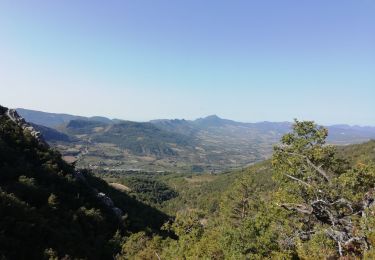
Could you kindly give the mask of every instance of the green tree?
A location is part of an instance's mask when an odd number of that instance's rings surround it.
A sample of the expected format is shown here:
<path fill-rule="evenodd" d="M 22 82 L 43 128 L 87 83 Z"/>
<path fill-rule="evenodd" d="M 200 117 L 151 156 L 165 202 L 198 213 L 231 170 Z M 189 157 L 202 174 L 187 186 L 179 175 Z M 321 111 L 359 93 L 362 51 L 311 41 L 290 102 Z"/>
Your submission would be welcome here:
<path fill-rule="evenodd" d="M 366 218 L 366 212 L 374 206 L 374 196 L 373 192 L 375 180 L 372 169 L 367 169 L 359 173 L 357 169 L 347 169 L 347 163 L 337 157 L 334 146 L 326 145 L 327 129 L 318 126 L 312 121 L 300 122 L 296 120 L 293 126 L 293 132 L 282 137 L 281 144 L 275 147 L 272 161 L 274 170 L 274 178 L 279 188 L 275 198 L 276 204 L 288 211 L 294 212 L 296 234 L 295 238 L 297 250 L 301 256 L 305 254 L 319 256 L 322 252 L 322 248 L 325 248 L 325 252 L 333 252 L 333 257 L 347 255 L 360 255 L 371 247 L 365 234 L 360 223 Z M 328 242 L 327 238 L 333 242 Z"/>
<path fill-rule="evenodd" d="M 250 172 L 237 181 L 224 195 L 221 205 L 221 225 L 219 229 L 221 230 L 221 235 L 220 239 L 226 258 L 264 259 L 264 258 L 279 252 L 278 257 L 282 258 L 287 256 L 289 252 L 282 252 L 278 241 L 287 241 L 279 231 L 281 225 L 286 225 L 287 218 L 285 213 L 280 211 L 279 207 L 275 207 L 270 203 L 268 193 L 270 192 L 268 184 L 264 183 L 257 172 Z"/>

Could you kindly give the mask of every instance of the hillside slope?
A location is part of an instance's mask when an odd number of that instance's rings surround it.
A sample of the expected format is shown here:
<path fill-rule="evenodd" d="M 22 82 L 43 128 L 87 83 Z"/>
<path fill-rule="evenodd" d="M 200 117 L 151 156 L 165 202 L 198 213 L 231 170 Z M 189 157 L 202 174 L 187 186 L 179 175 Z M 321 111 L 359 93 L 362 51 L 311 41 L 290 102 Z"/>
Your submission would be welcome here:
<path fill-rule="evenodd" d="M 69 256 L 73 258 L 98 259 L 111 259 L 118 251 L 122 236 L 138 231 L 158 231 L 163 222 L 167 219 L 166 215 L 112 188 L 102 180 L 94 177 L 87 171 L 76 171 L 74 167 L 64 162 L 59 153 L 49 148 L 40 135 L 36 131 L 14 112 L 0 106 L 0 255 L 1 259 L 38 259 Z"/>
<path fill-rule="evenodd" d="M 339 147 L 338 151 L 340 155 L 341 156 L 347 159 L 352 164 L 375 162 L 375 140 L 373 140 L 360 144 L 356 144 L 345 146 Z"/>

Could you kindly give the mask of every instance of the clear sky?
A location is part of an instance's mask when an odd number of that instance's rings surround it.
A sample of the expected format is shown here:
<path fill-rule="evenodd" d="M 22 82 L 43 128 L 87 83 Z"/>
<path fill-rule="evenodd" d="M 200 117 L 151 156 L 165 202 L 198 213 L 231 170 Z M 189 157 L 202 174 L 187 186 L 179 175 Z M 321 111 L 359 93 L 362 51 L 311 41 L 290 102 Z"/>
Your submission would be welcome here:
<path fill-rule="evenodd" d="M 138 121 L 159 118 L 182 118 L 191 119 L 217 113 L 221 117 L 247 122 L 264 121 L 289 121 L 294 118 L 315 120 L 324 124 L 344 123 L 367 125 L 375 125 L 375 0 L 131 0 L 65 0 L 61 1 L 41 0 L 0 0 L 0 104 L 12 107 L 21 107 L 52 112 L 61 112 L 84 115 L 101 115 Z"/>

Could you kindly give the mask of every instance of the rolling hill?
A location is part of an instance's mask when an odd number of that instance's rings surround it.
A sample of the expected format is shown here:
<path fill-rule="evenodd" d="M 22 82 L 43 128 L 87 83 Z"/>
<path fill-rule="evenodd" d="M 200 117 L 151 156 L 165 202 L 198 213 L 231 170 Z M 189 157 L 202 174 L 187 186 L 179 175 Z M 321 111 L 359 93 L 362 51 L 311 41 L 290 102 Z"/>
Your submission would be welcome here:
<path fill-rule="evenodd" d="M 20 108 L 16 109 L 20 116 L 24 118 L 28 121 L 38 125 L 41 125 L 54 128 L 67 123 L 72 120 L 89 120 L 102 122 L 106 123 L 110 123 L 111 121 L 110 119 L 103 117 L 98 116 L 90 117 L 86 117 L 66 114 L 60 113 L 50 113 L 32 110 Z"/>

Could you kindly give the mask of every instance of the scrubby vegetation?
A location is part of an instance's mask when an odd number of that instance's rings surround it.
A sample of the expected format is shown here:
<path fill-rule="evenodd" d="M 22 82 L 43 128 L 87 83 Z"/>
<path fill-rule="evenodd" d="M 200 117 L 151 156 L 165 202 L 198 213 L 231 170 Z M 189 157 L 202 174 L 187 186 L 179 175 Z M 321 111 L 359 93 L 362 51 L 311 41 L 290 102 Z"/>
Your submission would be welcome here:
<path fill-rule="evenodd" d="M 136 196 L 136 198 L 146 203 L 153 205 L 162 203 L 176 197 L 178 193 L 164 183 L 154 178 L 136 177 L 131 177 L 129 178 L 122 178 L 118 180 L 121 183 L 126 185 L 130 190 L 129 194 Z"/>
<path fill-rule="evenodd" d="M 92 134 L 98 131 L 103 129 L 109 125 L 107 124 L 102 122 L 90 120 L 81 120 L 78 119 L 74 120 L 70 120 L 66 126 L 66 132 L 72 135 L 78 134 L 79 135 L 84 134 L 82 135 Z"/>
<path fill-rule="evenodd" d="M 339 147 L 338 152 L 341 157 L 345 158 L 352 164 L 368 164 L 375 161 L 375 140 L 371 140 L 371 141 L 361 144 L 350 145 L 341 147 Z"/>
<path fill-rule="evenodd" d="M 125 121 L 114 125 L 104 134 L 96 136 L 93 139 L 98 142 L 110 143 L 114 143 L 124 149 L 128 149 L 138 155 L 154 155 L 158 156 L 167 155 L 176 155 L 176 152 L 167 144 L 174 144 L 180 146 L 186 146 L 190 145 L 190 141 L 186 136 L 161 130 L 150 123 L 141 123 Z"/>

